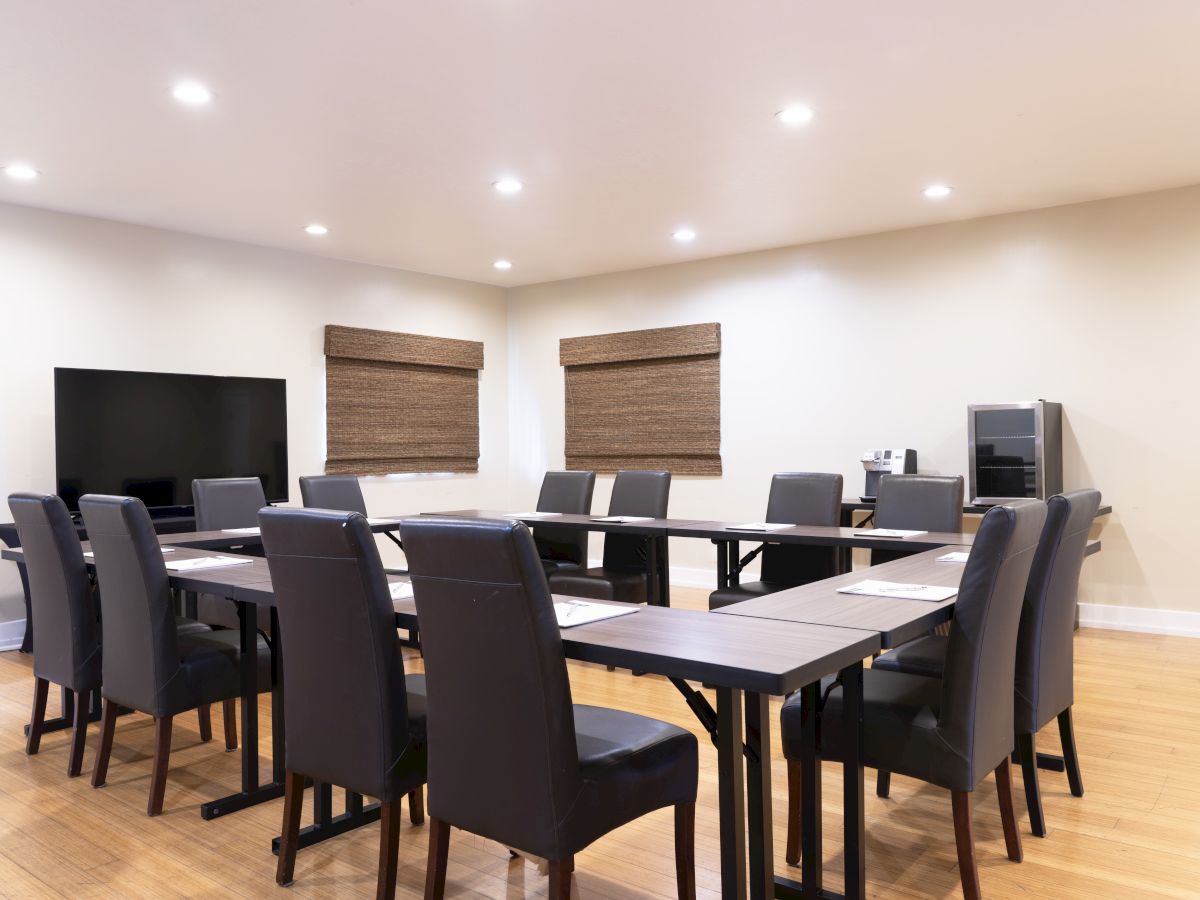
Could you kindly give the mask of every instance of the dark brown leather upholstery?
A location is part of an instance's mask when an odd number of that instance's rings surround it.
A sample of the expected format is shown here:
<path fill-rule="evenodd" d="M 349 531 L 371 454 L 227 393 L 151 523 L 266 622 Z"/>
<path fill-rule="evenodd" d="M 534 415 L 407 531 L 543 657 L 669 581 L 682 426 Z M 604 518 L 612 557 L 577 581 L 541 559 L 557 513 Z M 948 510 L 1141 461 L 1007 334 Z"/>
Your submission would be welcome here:
<path fill-rule="evenodd" d="M 829 577 L 837 573 L 837 549 L 768 543 L 761 552 L 761 580 L 716 590 L 709 597 L 709 609 L 716 609 L 744 600 Z M 837 526 L 840 520 L 843 486 L 843 476 L 839 474 L 809 473 L 777 473 L 772 478 L 765 522 L 800 525 Z"/>
<path fill-rule="evenodd" d="M 874 527 L 937 532 L 962 532 L 964 487 L 962 476 L 936 476 L 895 474 L 884 476 L 880 481 L 874 516 Z M 895 550 L 872 550 L 870 563 L 874 565 L 911 555 L 913 551 Z"/>
<path fill-rule="evenodd" d="M 596 473 L 589 471 L 546 472 L 535 511 L 586 515 L 590 513 Z M 588 530 L 550 524 L 534 525 L 533 534 L 546 573 L 561 569 L 572 569 L 586 566 L 588 550 Z"/>
<path fill-rule="evenodd" d="M 285 685 L 286 769 L 385 801 L 395 800 L 424 784 L 426 759 L 421 699 L 410 710 L 402 655 L 390 594 L 376 544 L 364 517 L 356 512 L 267 508 L 258 514 L 277 604 Z M 421 675 L 407 678 L 421 688 Z"/>
<path fill-rule="evenodd" d="M 367 510 L 358 477 L 354 475 L 323 475 L 321 476 L 301 476 L 299 480 L 303 506 L 307 508 L 315 508 L 356 512 L 366 516 Z"/>
<path fill-rule="evenodd" d="M 608 532 L 605 536 L 602 567 L 552 572 L 549 577 L 552 592 L 581 597 L 639 603 L 647 601 L 647 562 L 646 537 Z M 623 470 L 616 474 L 607 514 L 666 518 L 667 514 L 671 475 L 669 471 L 645 471 Z"/>
<path fill-rule="evenodd" d="M 192 489 L 197 531 L 209 531 L 257 526 L 257 512 L 267 504 L 261 480 L 257 477 L 234 478 L 193 479 Z M 228 599 L 207 594 L 197 596 L 196 616 L 199 621 L 220 627 L 234 629 L 238 628 L 236 606 Z M 261 608 L 256 611 L 258 629 L 265 634 L 270 630 L 269 609 Z M 261 555 L 261 550 L 254 541 L 238 551 L 247 555 Z"/>
<path fill-rule="evenodd" d="M 693 734 L 665 723 L 616 710 L 574 705 L 554 609 L 532 537 L 523 523 L 425 517 L 402 522 L 402 535 L 408 552 L 423 642 L 428 691 L 429 805 L 433 818 L 553 861 L 565 859 L 616 827 L 656 808 L 695 802 L 699 751 Z M 480 684 L 497 686 L 481 701 Z"/>

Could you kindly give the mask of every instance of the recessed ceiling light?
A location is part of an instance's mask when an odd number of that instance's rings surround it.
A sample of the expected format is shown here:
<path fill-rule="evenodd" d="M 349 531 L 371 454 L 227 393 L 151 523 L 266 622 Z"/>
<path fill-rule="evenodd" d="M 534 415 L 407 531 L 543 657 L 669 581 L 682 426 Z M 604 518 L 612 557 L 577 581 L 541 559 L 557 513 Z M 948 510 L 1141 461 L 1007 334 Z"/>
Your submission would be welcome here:
<path fill-rule="evenodd" d="M 686 227 L 682 227 L 673 232 L 673 237 L 677 242 L 686 243 L 693 241 L 696 237 L 696 233 L 692 228 Z"/>
<path fill-rule="evenodd" d="M 808 123 L 814 118 L 814 112 L 812 108 L 804 105 L 792 105 L 778 111 L 775 116 L 780 122 L 789 125 L 803 125 Z"/>
<path fill-rule="evenodd" d="M 328 231 L 328 227 L 318 223 L 314 223 L 306 226 L 304 230 L 310 235 L 317 236 L 327 235 Z"/>
<path fill-rule="evenodd" d="M 5 174 L 16 180 L 29 181 L 36 179 L 40 174 L 40 172 L 28 164 L 22 163 L 11 163 L 3 167 Z"/>
<path fill-rule="evenodd" d="M 943 184 L 933 184 L 923 188 L 922 195 L 928 199 L 943 199 L 949 196 L 953 190 L 950 186 Z"/>
<path fill-rule="evenodd" d="M 523 183 L 518 179 L 511 177 L 503 177 L 493 183 L 494 189 L 503 194 L 514 194 L 520 192 L 523 188 Z"/>
<path fill-rule="evenodd" d="M 173 89 L 172 94 L 175 99 L 182 103 L 190 105 L 204 105 L 211 101 L 212 93 L 205 85 L 190 81 L 177 84 Z"/>
<path fill-rule="evenodd" d="M 508 270 L 512 268 L 512 262 L 501 258 L 493 263 L 493 267 L 498 270 Z"/>

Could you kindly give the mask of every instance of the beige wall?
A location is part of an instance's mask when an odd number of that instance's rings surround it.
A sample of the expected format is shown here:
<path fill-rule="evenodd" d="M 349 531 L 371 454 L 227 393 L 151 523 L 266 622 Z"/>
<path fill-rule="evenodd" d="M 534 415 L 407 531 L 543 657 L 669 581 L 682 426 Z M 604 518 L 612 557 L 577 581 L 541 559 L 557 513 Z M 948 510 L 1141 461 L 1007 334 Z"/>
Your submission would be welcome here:
<path fill-rule="evenodd" d="M 503 290 L 494 287 L 0 204 L 0 328 L 4 336 L 0 351 L 0 497 L 17 490 L 55 490 L 52 368 L 60 365 L 287 378 L 290 466 L 293 502 L 299 503 L 298 475 L 321 472 L 324 458 L 324 398 L 323 325 L 332 323 L 481 340 L 485 345 L 485 366 L 480 379 L 481 457 L 479 474 L 364 480 L 368 508 L 381 514 L 505 502 L 508 479 L 506 316 Z M 24 617 L 15 566 L 0 566 L 0 622 Z"/>
<path fill-rule="evenodd" d="M 1200 592 L 1189 588 L 1182 563 L 1195 550 L 1188 520 L 1200 497 L 1196 474 L 1185 466 L 1200 448 L 1195 382 L 1200 326 L 1200 187 L 516 289 L 509 293 L 510 398 L 514 497 L 534 497 L 543 470 L 563 465 L 563 381 L 557 358 L 560 337 L 717 320 L 722 326 L 722 478 L 676 478 L 671 497 L 671 515 L 750 520 L 763 515 L 770 475 L 777 470 L 841 471 L 850 495 L 860 492 L 863 476 L 856 457 L 869 446 L 916 447 L 922 472 L 966 474 L 966 404 L 1044 398 L 1064 403 L 1066 488 L 1098 486 L 1116 511 L 1102 527 L 1103 553 L 1087 561 L 1081 601 L 1200 612 Z M 672 541 L 672 566 L 712 569 L 715 554 L 706 542 Z M 595 509 L 605 509 L 611 481 L 598 483 Z"/>

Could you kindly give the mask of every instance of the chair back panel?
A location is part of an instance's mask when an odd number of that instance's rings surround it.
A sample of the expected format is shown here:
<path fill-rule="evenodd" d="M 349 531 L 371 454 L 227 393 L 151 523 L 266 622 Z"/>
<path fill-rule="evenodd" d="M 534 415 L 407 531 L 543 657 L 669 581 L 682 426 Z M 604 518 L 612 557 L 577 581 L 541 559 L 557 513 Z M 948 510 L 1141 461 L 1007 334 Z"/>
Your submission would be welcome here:
<path fill-rule="evenodd" d="M 403 661 L 389 589 L 378 550 L 365 518 L 360 513 L 317 509 L 266 508 L 258 516 L 272 580 L 281 637 L 286 731 L 285 756 L 288 769 L 383 800 L 393 800 L 405 774 L 419 761 L 420 751 L 410 742 Z"/>
<path fill-rule="evenodd" d="M 301 476 L 299 480 L 303 506 L 307 508 L 316 508 L 356 512 L 366 516 L 367 511 L 359 480 L 356 475 L 337 475 Z"/>
<path fill-rule="evenodd" d="M 100 687 L 100 642 L 98 597 L 93 595 L 78 534 L 64 502 L 54 494 L 14 493 L 7 498 L 25 557 L 31 603 L 35 675 L 78 692 L 89 692 Z"/>
<path fill-rule="evenodd" d="M 766 521 L 799 525 L 837 526 L 840 521 L 844 477 L 839 474 L 811 473 L 778 473 L 773 476 L 767 507 Z M 782 545 L 767 545 L 762 553 L 761 580 L 777 584 L 800 585 L 836 575 L 837 549 Z"/>
<path fill-rule="evenodd" d="M 258 511 L 267 505 L 261 480 L 257 477 L 239 478 L 193 479 L 192 486 L 197 530 L 202 531 L 252 527 L 257 525 Z"/>
<path fill-rule="evenodd" d="M 429 780 L 428 796 L 431 816 L 529 852 L 555 859 L 560 847 L 559 825 L 567 820 L 582 787 L 575 736 L 571 693 L 560 635 L 546 580 L 529 530 L 519 522 L 425 517 L 403 521 L 401 528 L 415 591 L 428 688 Z"/>
<path fill-rule="evenodd" d="M 880 482 L 875 510 L 875 527 L 961 533 L 963 516 L 963 476 L 896 475 L 884 475 Z"/>
<path fill-rule="evenodd" d="M 1020 626 L 1017 657 L 1015 725 L 1018 734 L 1035 733 L 1073 703 L 1073 658 L 1074 630 L 1078 585 L 1090 530 L 1101 501 L 1100 491 L 1089 489 L 1053 496 L 1047 502 L 1047 518 L 1031 568 Z"/>
<path fill-rule="evenodd" d="M 963 573 L 948 642 L 938 727 L 945 741 L 968 766 L 971 786 L 977 783 L 1012 751 L 1014 744 L 1012 689 L 1014 683 L 1017 638 L 1026 584 L 1046 515 L 1046 503 L 1029 499 L 991 509 L 983 518 Z"/>
<path fill-rule="evenodd" d="M 586 515 L 590 513 L 596 473 L 588 471 L 546 472 L 537 503 L 536 511 Z M 547 524 L 534 526 L 533 533 L 540 557 L 545 559 L 566 561 L 580 566 L 587 566 L 588 530 Z"/>
<path fill-rule="evenodd" d="M 643 516 L 662 519 L 667 517 L 671 475 L 670 471 L 653 471 L 621 470 L 615 477 L 608 511 L 609 515 Z M 608 533 L 604 537 L 603 568 L 621 572 L 643 573 L 647 571 L 645 539 L 639 536 Z"/>

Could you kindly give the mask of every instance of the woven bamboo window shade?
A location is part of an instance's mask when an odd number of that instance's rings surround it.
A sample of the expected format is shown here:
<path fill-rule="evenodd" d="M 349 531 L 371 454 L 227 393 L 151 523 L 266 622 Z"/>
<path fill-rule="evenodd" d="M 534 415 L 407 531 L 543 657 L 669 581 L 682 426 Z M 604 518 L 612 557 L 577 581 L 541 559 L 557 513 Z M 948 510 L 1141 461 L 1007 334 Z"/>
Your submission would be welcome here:
<path fill-rule="evenodd" d="M 720 324 L 711 323 L 563 339 L 560 343 L 560 364 L 565 367 L 565 447 L 567 468 L 611 472 L 620 469 L 666 469 L 678 474 L 721 475 L 720 438 Z"/>
<path fill-rule="evenodd" d="M 483 366 L 483 344 L 479 342 L 328 325 L 325 333 L 327 448 L 326 472 L 364 475 L 421 472 L 478 472 L 479 440 L 478 372 Z"/>

